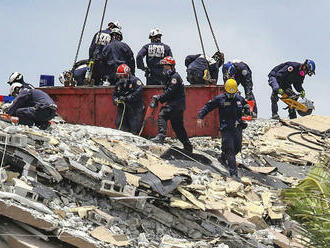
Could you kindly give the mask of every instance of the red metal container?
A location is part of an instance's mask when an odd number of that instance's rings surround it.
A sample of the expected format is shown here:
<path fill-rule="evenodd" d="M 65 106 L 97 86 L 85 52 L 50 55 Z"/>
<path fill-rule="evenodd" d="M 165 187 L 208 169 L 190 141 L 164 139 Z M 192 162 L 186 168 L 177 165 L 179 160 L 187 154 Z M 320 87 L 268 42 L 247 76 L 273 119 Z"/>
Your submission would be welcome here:
<path fill-rule="evenodd" d="M 83 124 L 107 127 L 115 128 L 115 122 L 117 111 L 117 107 L 113 104 L 112 95 L 115 87 L 96 87 L 92 88 L 86 87 L 44 87 L 39 88 L 50 95 L 56 103 L 58 107 L 58 112 L 66 122 L 76 124 Z M 196 124 L 198 112 L 204 104 L 217 95 L 223 92 L 223 86 L 217 85 L 215 86 L 186 86 L 186 103 L 187 107 L 184 116 L 184 124 L 189 137 L 198 136 L 217 136 L 219 123 L 218 116 L 218 111 L 214 111 L 208 114 L 205 119 L 205 128 L 198 128 Z M 162 86 L 145 86 L 143 93 L 144 102 L 146 109 L 152 99 L 152 95 L 162 94 Z M 142 136 L 153 136 L 157 135 L 157 118 L 160 107 L 155 112 L 155 120 L 148 120 L 143 131 Z M 168 127 L 168 135 L 174 137 L 174 132 Z"/>

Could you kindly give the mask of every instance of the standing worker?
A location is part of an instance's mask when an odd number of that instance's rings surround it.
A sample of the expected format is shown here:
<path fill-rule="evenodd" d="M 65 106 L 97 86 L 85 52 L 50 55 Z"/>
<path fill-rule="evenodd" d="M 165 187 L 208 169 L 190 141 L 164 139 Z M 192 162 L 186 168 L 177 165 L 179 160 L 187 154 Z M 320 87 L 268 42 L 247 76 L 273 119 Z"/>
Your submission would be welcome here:
<path fill-rule="evenodd" d="M 162 33 L 159 28 L 155 28 L 150 31 L 149 37 L 151 42 L 143 46 L 139 52 L 136 59 L 137 64 L 137 68 L 143 70 L 145 73 L 147 81 L 147 85 L 163 85 L 166 79 L 162 72 L 164 67 L 159 63 L 162 59 L 168 56 L 172 56 L 171 50 L 169 46 L 161 42 Z M 146 68 L 143 60 L 146 55 L 146 62 L 147 66 Z"/>
<path fill-rule="evenodd" d="M 241 151 L 242 143 L 242 130 L 246 128 L 247 124 L 242 120 L 242 112 L 250 113 L 250 108 L 249 106 L 243 97 L 239 95 L 236 81 L 233 79 L 228 79 L 225 84 L 225 93 L 219 95 L 214 98 L 204 105 L 198 115 L 197 125 L 201 128 L 204 127 L 204 123 L 203 118 L 210 112 L 216 108 L 218 108 L 219 113 L 219 117 L 220 129 L 222 140 L 222 145 L 221 147 L 222 151 L 221 156 L 219 159 L 223 165 L 228 166 L 230 175 L 232 177 L 236 180 L 240 180 L 239 179 L 236 163 L 236 155 Z"/>
<path fill-rule="evenodd" d="M 34 89 L 34 87 L 30 84 L 26 83 L 23 78 L 23 75 L 22 74 L 18 72 L 16 72 L 12 73 L 9 77 L 9 81 L 7 82 L 10 86 L 14 83 L 19 83 L 21 84 L 23 88 L 30 89 Z"/>
<path fill-rule="evenodd" d="M 130 132 L 134 134 L 138 134 L 141 128 L 142 124 L 144 109 L 143 101 L 142 97 L 143 87 L 142 83 L 138 77 L 131 75 L 130 68 L 125 64 L 121 64 L 117 69 L 117 73 L 116 73 L 118 80 L 116 84 L 115 89 L 113 96 L 113 101 L 118 107 L 118 112 L 116 120 L 116 128 L 122 130 Z"/>
<path fill-rule="evenodd" d="M 223 80 L 225 83 L 228 79 L 233 78 L 237 83 L 239 86 L 240 84 L 243 86 L 245 93 L 245 99 L 248 101 L 253 100 L 254 102 L 254 106 L 252 114 L 253 118 L 257 118 L 257 106 L 255 98 L 253 92 L 252 72 L 248 65 L 245 63 L 241 61 L 236 61 L 230 62 L 230 61 L 225 64 L 224 64 L 222 69 L 223 75 Z"/>
<path fill-rule="evenodd" d="M 224 61 L 224 53 L 216 52 L 211 58 L 200 54 L 194 55 L 188 55 L 185 60 L 185 65 L 187 68 L 187 81 L 191 84 L 216 84 L 218 79 L 219 68 L 221 67 Z"/>
<path fill-rule="evenodd" d="M 106 75 L 109 81 L 113 85 L 115 85 L 117 80 L 116 75 L 116 71 L 119 65 L 124 64 L 128 65 L 131 71 L 131 74 L 135 75 L 135 62 L 134 55 L 130 47 L 126 43 L 122 42 L 123 36 L 121 30 L 117 28 L 113 28 L 111 31 L 111 42 L 105 46 L 102 52 L 102 58 L 106 65 Z"/>
<path fill-rule="evenodd" d="M 104 47 L 110 43 L 111 39 L 111 33 L 112 29 L 116 28 L 120 30 L 121 30 L 121 27 L 118 21 L 114 21 L 116 22 L 110 22 L 107 29 L 102 30 L 94 35 L 93 39 L 89 48 L 89 61 L 93 61 L 94 63 L 92 75 L 92 77 L 95 83 L 95 85 L 102 85 L 105 73 L 105 65 L 103 60 L 102 62 L 102 51 Z M 80 70 L 76 72 L 78 73 L 76 74 L 85 74 L 84 70 Z M 81 81 L 77 83 L 81 84 Z"/>
<path fill-rule="evenodd" d="M 189 140 L 188 136 L 184 127 L 183 118 L 184 111 L 186 106 L 185 103 L 185 91 L 184 87 L 183 82 L 180 76 L 175 70 L 175 61 L 172 57 L 168 56 L 161 60 L 164 69 L 163 72 L 166 77 L 163 94 L 153 96 L 153 102 L 157 105 L 158 102 L 162 103 L 166 103 L 166 105 L 163 105 L 160 111 L 158 118 L 158 135 L 150 141 L 163 144 L 166 136 L 167 128 L 167 121 L 170 120 L 173 129 L 177 137 L 184 146 L 184 150 L 188 153 L 192 153 L 193 148 Z"/>
<path fill-rule="evenodd" d="M 50 125 L 49 119 L 50 120 L 55 117 L 57 107 L 53 100 L 51 99 L 49 95 L 42 91 L 37 89 L 27 89 L 22 87 L 24 86 L 20 83 L 12 83 L 10 90 L 10 94 L 15 97 L 14 101 L 9 107 L 4 110 L 8 115 L 14 116 L 19 118 L 19 124 L 23 125 L 27 125 L 31 127 L 34 124 L 39 128 L 43 130 L 47 129 Z"/>
<path fill-rule="evenodd" d="M 316 67 L 313 60 L 306 59 L 304 63 L 290 62 L 283 63 L 279 65 L 272 69 L 268 76 L 269 78 L 269 84 L 272 88 L 271 103 L 272 119 L 279 119 L 278 110 L 278 103 L 279 98 L 278 94 L 282 95 L 284 93 L 288 94 L 289 96 L 293 93 L 292 84 L 296 91 L 300 93 L 302 98 L 306 97 L 305 96 L 305 91 L 302 86 L 306 74 L 310 76 L 314 75 Z M 289 109 L 289 118 L 291 119 L 296 118 L 296 109 Z"/>

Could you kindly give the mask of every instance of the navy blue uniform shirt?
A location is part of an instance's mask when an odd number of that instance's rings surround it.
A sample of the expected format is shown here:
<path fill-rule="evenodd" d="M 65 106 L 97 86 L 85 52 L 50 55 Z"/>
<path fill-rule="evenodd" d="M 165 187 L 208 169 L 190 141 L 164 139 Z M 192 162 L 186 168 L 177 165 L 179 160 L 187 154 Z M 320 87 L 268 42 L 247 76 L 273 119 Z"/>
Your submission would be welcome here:
<path fill-rule="evenodd" d="M 141 50 L 139 52 L 136 59 L 137 67 L 139 69 L 145 69 L 143 58 L 146 56 L 146 63 L 148 68 L 152 70 L 154 68 L 162 68 L 162 65 L 160 65 L 160 60 L 167 56 L 171 56 L 172 58 L 172 53 L 170 47 L 167 45 L 163 43 L 159 42 L 152 42 L 143 46 Z"/>
<path fill-rule="evenodd" d="M 177 72 L 173 72 L 173 73 L 167 76 L 166 86 L 165 84 L 164 89 L 162 96 L 161 94 L 159 101 L 162 103 L 168 102 L 166 104 L 172 107 L 180 110 L 184 110 L 185 108 L 185 91 L 182 78 L 181 77 Z"/>
<path fill-rule="evenodd" d="M 208 61 L 205 59 L 203 55 L 199 54 L 195 55 L 188 55 L 185 60 L 185 65 L 187 68 L 187 72 L 189 75 L 189 71 L 197 71 L 204 73 L 204 70 L 209 69 L 210 74 L 212 79 L 218 80 L 219 67 L 219 63 L 217 62 L 212 58 L 209 59 L 209 64 L 208 66 Z"/>
<path fill-rule="evenodd" d="M 218 108 L 219 113 L 220 131 L 226 129 L 231 129 L 235 128 L 242 123 L 242 114 L 243 108 L 247 103 L 243 97 L 236 93 L 233 99 L 228 98 L 227 94 L 221 94 L 217 96 L 204 105 L 204 106 L 198 115 L 198 119 L 203 119 L 207 114 L 216 108 Z"/>
<path fill-rule="evenodd" d="M 284 90 L 292 87 L 290 86 L 293 85 L 296 90 L 296 91 L 300 92 L 304 90 L 302 86 L 305 76 L 301 76 L 300 73 L 301 64 L 296 62 L 287 62 L 279 65 L 272 69 L 268 76 L 271 77 L 275 77 L 280 87 Z"/>
<path fill-rule="evenodd" d="M 134 55 L 131 49 L 126 43 L 116 40 L 112 40 L 109 44 L 105 46 L 102 52 L 103 59 L 109 68 L 109 72 L 111 73 L 115 73 L 117 69 L 118 66 L 122 64 L 127 64 L 130 68 L 133 75 L 135 74 L 135 62 Z"/>
<path fill-rule="evenodd" d="M 6 113 L 10 115 L 14 115 L 15 117 L 16 110 L 20 108 L 33 107 L 44 107 L 52 105 L 55 105 L 54 101 L 52 100 L 48 94 L 40 90 L 36 89 L 23 89 L 25 88 L 21 89 L 19 93 L 11 105 L 6 109 Z"/>
<path fill-rule="evenodd" d="M 104 30 L 102 30 L 99 35 L 99 32 L 94 35 L 93 39 L 89 48 L 89 59 L 93 59 L 92 58 L 96 59 L 100 59 L 102 56 L 102 51 L 105 46 L 109 44 L 111 40 L 111 36 L 110 35 L 111 31 L 108 29 Z"/>

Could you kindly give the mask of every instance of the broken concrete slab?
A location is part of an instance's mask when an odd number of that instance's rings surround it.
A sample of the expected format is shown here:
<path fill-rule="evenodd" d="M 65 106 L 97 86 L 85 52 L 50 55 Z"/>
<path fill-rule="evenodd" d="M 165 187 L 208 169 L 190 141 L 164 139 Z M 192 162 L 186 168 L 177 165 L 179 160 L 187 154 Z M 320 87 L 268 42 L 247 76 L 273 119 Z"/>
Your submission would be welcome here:
<path fill-rule="evenodd" d="M 52 231 L 56 229 L 58 225 L 58 221 L 54 218 L 51 222 L 45 219 L 43 214 L 38 214 L 38 216 L 36 212 L 33 212 L 27 208 L 22 206 L 6 202 L 6 201 L 0 199 L 0 215 L 2 215 L 15 220 L 19 221 L 37 228 L 42 229 L 48 231 Z"/>
<path fill-rule="evenodd" d="M 116 234 L 109 232 L 111 231 L 107 229 L 102 226 L 99 226 L 90 232 L 91 236 L 101 241 L 112 244 L 119 247 L 125 246 L 129 245 L 129 241 L 125 235 L 121 234 Z"/>

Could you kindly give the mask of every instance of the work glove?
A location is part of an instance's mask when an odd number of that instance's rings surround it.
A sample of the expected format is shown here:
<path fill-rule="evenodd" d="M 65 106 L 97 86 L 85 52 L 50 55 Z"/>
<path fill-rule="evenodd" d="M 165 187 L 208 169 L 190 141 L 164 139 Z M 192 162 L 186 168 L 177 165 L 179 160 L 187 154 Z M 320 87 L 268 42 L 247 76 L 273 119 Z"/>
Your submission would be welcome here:
<path fill-rule="evenodd" d="M 156 108 L 158 106 L 158 102 L 160 98 L 160 95 L 154 95 L 150 104 L 148 105 L 152 108 Z"/>
<path fill-rule="evenodd" d="M 251 115 L 250 105 L 249 104 L 245 104 L 247 105 L 244 105 L 243 110 L 244 115 Z"/>
<path fill-rule="evenodd" d="M 301 98 L 305 98 L 305 91 L 302 91 L 300 92 Z"/>
<path fill-rule="evenodd" d="M 280 88 L 278 91 L 278 94 L 283 95 L 284 92 L 283 89 Z"/>
<path fill-rule="evenodd" d="M 219 67 L 221 67 L 223 65 L 224 61 L 224 53 L 223 53 L 219 51 L 218 51 L 211 57 L 214 59 L 219 63 Z"/>
<path fill-rule="evenodd" d="M 114 98 L 114 100 L 113 100 L 115 105 L 118 105 L 119 103 L 119 99 L 118 98 Z"/>

